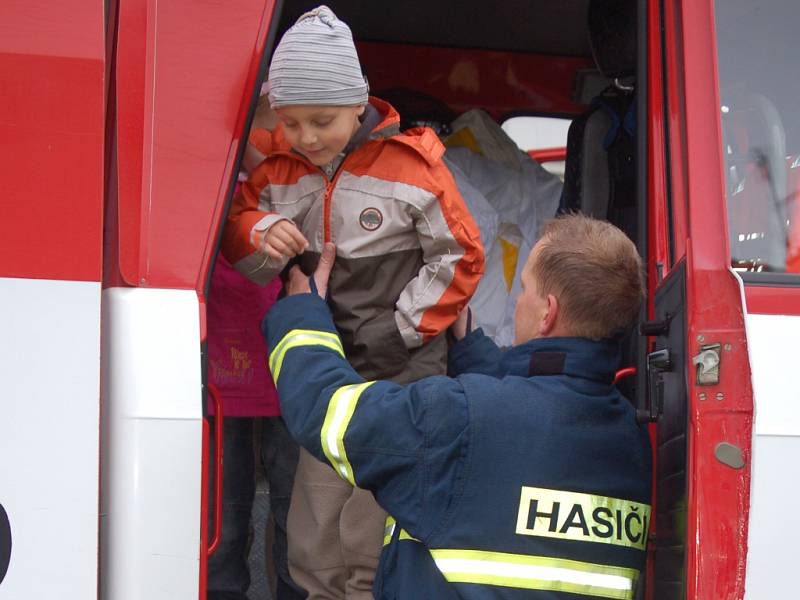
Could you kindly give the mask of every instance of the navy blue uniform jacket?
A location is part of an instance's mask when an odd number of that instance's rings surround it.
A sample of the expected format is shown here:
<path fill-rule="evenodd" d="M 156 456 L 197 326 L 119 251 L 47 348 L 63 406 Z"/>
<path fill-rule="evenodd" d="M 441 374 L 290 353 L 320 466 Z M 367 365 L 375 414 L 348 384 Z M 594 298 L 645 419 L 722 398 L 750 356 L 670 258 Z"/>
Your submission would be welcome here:
<path fill-rule="evenodd" d="M 366 382 L 347 363 L 326 303 L 314 294 L 287 297 L 275 305 L 264 323 L 271 370 L 277 385 L 283 416 L 292 435 L 318 459 L 331 465 L 342 478 L 371 491 L 390 515 L 374 591 L 376 599 L 603 598 L 634 598 L 637 579 L 645 561 L 645 545 L 650 517 L 650 452 L 647 434 L 636 422 L 633 408 L 611 383 L 620 361 L 618 344 L 574 338 L 537 339 L 503 353 L 478 330 L 452 347 L 449 366 L 456 377 L 430 377 L 405 387 L 386 381 Z"/>

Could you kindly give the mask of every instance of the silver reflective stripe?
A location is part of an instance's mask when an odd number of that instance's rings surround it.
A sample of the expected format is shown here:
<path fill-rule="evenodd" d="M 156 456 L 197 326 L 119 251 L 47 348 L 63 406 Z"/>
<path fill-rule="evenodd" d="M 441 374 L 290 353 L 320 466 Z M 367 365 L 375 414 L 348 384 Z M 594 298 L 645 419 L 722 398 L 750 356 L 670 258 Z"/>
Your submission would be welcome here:
<path fill-rule="evenodd" d="M 385 546 L 389 544 L 392 536 L 395 530 L 396 522 L 392 516 L 387 515 L 384 532 L 383 545 Z"/>
<path fill-rule="evenodd" d="M 347 457 L 344 445 L 344 438 L 349 424 L 356 407 L 359 398 L 365 389 L 376 382 L 366 382 L 366 383 L 343 386 L 335 391 L 330 400 L 321 431 L 321 446 L 327 458 L 340 476 L 352 484 L 356 486 L 352 467 Z"/>
<path fill-rule="evenodd" d="M 437 566 L 447 580 L 453 583 L 472 583 L 524 589 L 555 591 L 603 598 L 628 599 L 633 598 L 639 571 L 633 569 L 546 557 L 468 550 L 440 550 L 429 550 Z"/>

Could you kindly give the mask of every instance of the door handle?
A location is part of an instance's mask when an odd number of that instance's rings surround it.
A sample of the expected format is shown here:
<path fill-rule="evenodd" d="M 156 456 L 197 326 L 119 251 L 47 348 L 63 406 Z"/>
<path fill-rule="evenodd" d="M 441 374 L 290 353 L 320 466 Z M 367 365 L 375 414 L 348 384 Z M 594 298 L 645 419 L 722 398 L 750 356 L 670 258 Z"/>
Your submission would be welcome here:
<path fill-rule="evenodd" d="M 668 349 L 664 348 L 647 354 L 647 385 L 646 408 L 637 410 L 637 420 L 641 423 L 656 422 L 663 413 L 664 394 L 663 393 L 663 373 L 668 372 L 672 370 L 672 363 Z"/>

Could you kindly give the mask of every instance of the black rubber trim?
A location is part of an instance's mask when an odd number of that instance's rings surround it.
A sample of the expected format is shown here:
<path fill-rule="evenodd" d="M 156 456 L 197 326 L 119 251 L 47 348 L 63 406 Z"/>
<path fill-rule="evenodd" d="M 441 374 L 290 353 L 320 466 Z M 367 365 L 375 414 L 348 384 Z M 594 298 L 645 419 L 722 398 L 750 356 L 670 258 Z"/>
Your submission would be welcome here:
<path fill-rule="evenodd" d="M 768 273 L 763 272 L 759 273 L 753 272 L 738 272 L 746 286 L 759 287 L 800 287 L 800 274 L 788 273 Z"/>

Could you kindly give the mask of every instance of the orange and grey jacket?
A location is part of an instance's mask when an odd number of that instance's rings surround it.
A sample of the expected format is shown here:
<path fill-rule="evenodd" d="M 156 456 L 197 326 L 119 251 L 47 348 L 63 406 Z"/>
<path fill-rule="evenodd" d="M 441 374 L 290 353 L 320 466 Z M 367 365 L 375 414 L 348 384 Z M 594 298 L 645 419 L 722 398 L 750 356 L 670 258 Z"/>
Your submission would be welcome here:
<path fill-rule="evenodd" d="M 400 134 L 398 113 L 388 104 L 372 97 L 369 102 L 380 118 L 361 144 L 349 152 L 332 178 L 290 148 L 279 125 L 268 140 L 259 139 L 260 150 L 268 156 L 254 171 L 231 206 L 222 241 L 222 253 L 240 272 L 256 282 L 266 283 L 286 266 L 287 259 L 274 260 L 258 249 L 268 228 L 283 218 L 293 221 L 311 244 L 300 258 L 301 268 L 310 274 L 326 241 L 337 244 L 337 256 L 329 285 L 329 302 L 350 363 L 366 378 L 384 377 L 406 382 L 445 371 L 445 341 L 442 334 L 473 295 L 483 271 L 483 253 L 477 228 L 442 158 L 445 149 L 431 129 L 420 129 Z"/>

